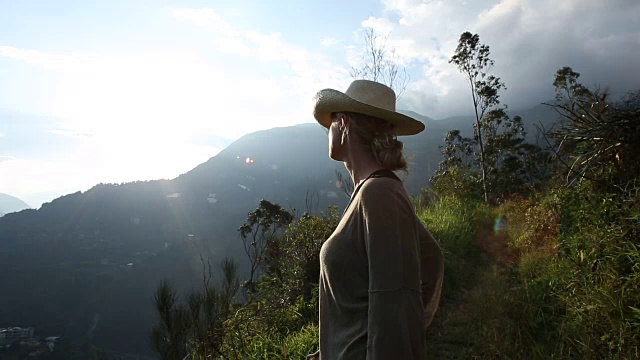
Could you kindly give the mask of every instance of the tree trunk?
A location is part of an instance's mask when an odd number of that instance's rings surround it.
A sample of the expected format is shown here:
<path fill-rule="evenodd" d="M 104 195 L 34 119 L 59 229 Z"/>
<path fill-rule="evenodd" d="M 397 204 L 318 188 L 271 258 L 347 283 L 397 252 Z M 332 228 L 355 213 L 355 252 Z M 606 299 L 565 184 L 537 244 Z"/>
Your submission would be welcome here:
<path fill-rule="evenodd" d="M 469 73 L 469 77 L 471 85 L 471 89 L 474 106 L 475 115 L 476 119 L 476 135 L 478 139 L 480 150 L 480 163 L 482 178 L 483 190 L 485 203 L 488 203 L 488 195 L 486 175 L 486 168 L 484 156 L 485 154 L 480 121 L 480 117 L 478 113 L 478 104 L 475 93 L 475 87 Z"/>

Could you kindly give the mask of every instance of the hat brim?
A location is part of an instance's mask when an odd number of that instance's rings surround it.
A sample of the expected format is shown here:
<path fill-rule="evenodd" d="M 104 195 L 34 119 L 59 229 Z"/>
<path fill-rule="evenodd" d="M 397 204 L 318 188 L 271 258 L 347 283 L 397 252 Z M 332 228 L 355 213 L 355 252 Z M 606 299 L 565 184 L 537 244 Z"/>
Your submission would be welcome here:
<path fill-rule="evenodd" d="M 399 136 L 414 135 L 419 133 L 424 130 L 425 126 L 422 122 L 400 113 L 380 108 L 360 102 L 339 91 L 332 89 L 325 89 L 318 92 L 314 98 L 314 108 L 313 113 L 316 120 L 325 128 L 329 128 L 331 124 L 331 114 L 337 112 L 351 112 L 364 114 L 387 121 L 393 125 L 394 133 Z"/>

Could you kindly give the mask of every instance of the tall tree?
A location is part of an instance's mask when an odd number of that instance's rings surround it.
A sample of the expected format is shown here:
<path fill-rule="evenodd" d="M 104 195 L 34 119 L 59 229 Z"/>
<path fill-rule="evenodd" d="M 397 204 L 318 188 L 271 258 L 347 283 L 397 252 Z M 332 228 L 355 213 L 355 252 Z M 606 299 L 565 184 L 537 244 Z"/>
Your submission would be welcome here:
<path fill-rule="evenodd" d="M 431 183 L 438 189 L 467 195 L 476 194 L 473 183 L 479 179 L 482 189 L 482 196 L 485 202 L 505 194 L 527 192 L 539 186 L 549 174 L 548 157 L 538 146 L 525 142 L 526 133 L 522 119 L 518 116 L 511 118 L 506 111 L 506 106 L 500 106 L 499 91 L 506 88 L 500 78 L 487 74 L 495 62 L 489 58 L 490 53 L 488 45 L 481 44 L 478 35 L 466 32 L 461 35 L 455 54 L 450 61 L 468 78 L 474 108 L 475 118 L 472 138 L 463 137 L 459 130 L 452 130 L 446 135 L 443 153 L 445 157 Z M 479 170 L 479 176 L 474 175 Z"/>
<path fill-rule="evenodd" d="M 487 74 L 495 62 L 490 57 L 490 50 L 488 45 L 480 43 L 479 35 L 468 32 L 464 32 L 460 37 L 455 53 L 449 61 L 457 66 L 460 72 L 464 74 L 469 83 L 475 114 L 474 137 L 478 143 L 479 149 L 479 158 L 484 196 L 485 201 L 488 201 L 489 194 L 487 183 L 487 168 L 484 130 L 488 127 L 483 125 L 487 120 L 485 116 L 490 109 L 495 108 L 500 104 L 498 90 L 506 88 L 500 78 Z M 497 114 L 493 114 L 494 119 L 495 118 Z"/>

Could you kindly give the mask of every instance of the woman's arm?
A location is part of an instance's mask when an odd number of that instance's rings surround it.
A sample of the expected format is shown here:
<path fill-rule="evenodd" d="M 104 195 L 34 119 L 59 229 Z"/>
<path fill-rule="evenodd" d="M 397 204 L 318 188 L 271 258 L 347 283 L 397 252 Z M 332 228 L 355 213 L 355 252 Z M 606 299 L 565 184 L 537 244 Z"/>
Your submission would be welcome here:
<path fill-rule="evenodd" d="M 425 319 L 422 301 L 420 260 L 421 262 L 420 239 L 415 214 L 403 191 L 394 186 L 375 185 L 363 190 L 361 203 L 364 222 L 364 243 L 368 260 L 369 280 L 369 299 L 367 337 L 367 359 L 423 359 L 425 355 L 424 350 Z"/>
<path fill-rule="evenodd" d="M 443 253 L 438 243 L 427 229 L 422 224 L 417 217 L 418 221 L 418 229 L 420 240 L 421 268 L 421 286 L 425 320 L 425 326 L 428 327 L 431 323 L 439 306 L 441 292 L 444 272 L 444 258 Z"/>

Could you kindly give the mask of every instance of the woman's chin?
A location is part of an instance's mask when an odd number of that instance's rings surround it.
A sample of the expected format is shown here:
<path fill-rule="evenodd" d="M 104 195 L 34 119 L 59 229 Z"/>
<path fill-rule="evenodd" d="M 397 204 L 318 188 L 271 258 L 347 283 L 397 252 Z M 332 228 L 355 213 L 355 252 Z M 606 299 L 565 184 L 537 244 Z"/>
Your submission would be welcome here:
<path fill-rule="evenodd" d="M 329 157 L 333 160 L 338 161 L 342 161 L 341 157 L 338 156 L 337 152 L 333 151 L 330 151 L 329 153 Z"/>

